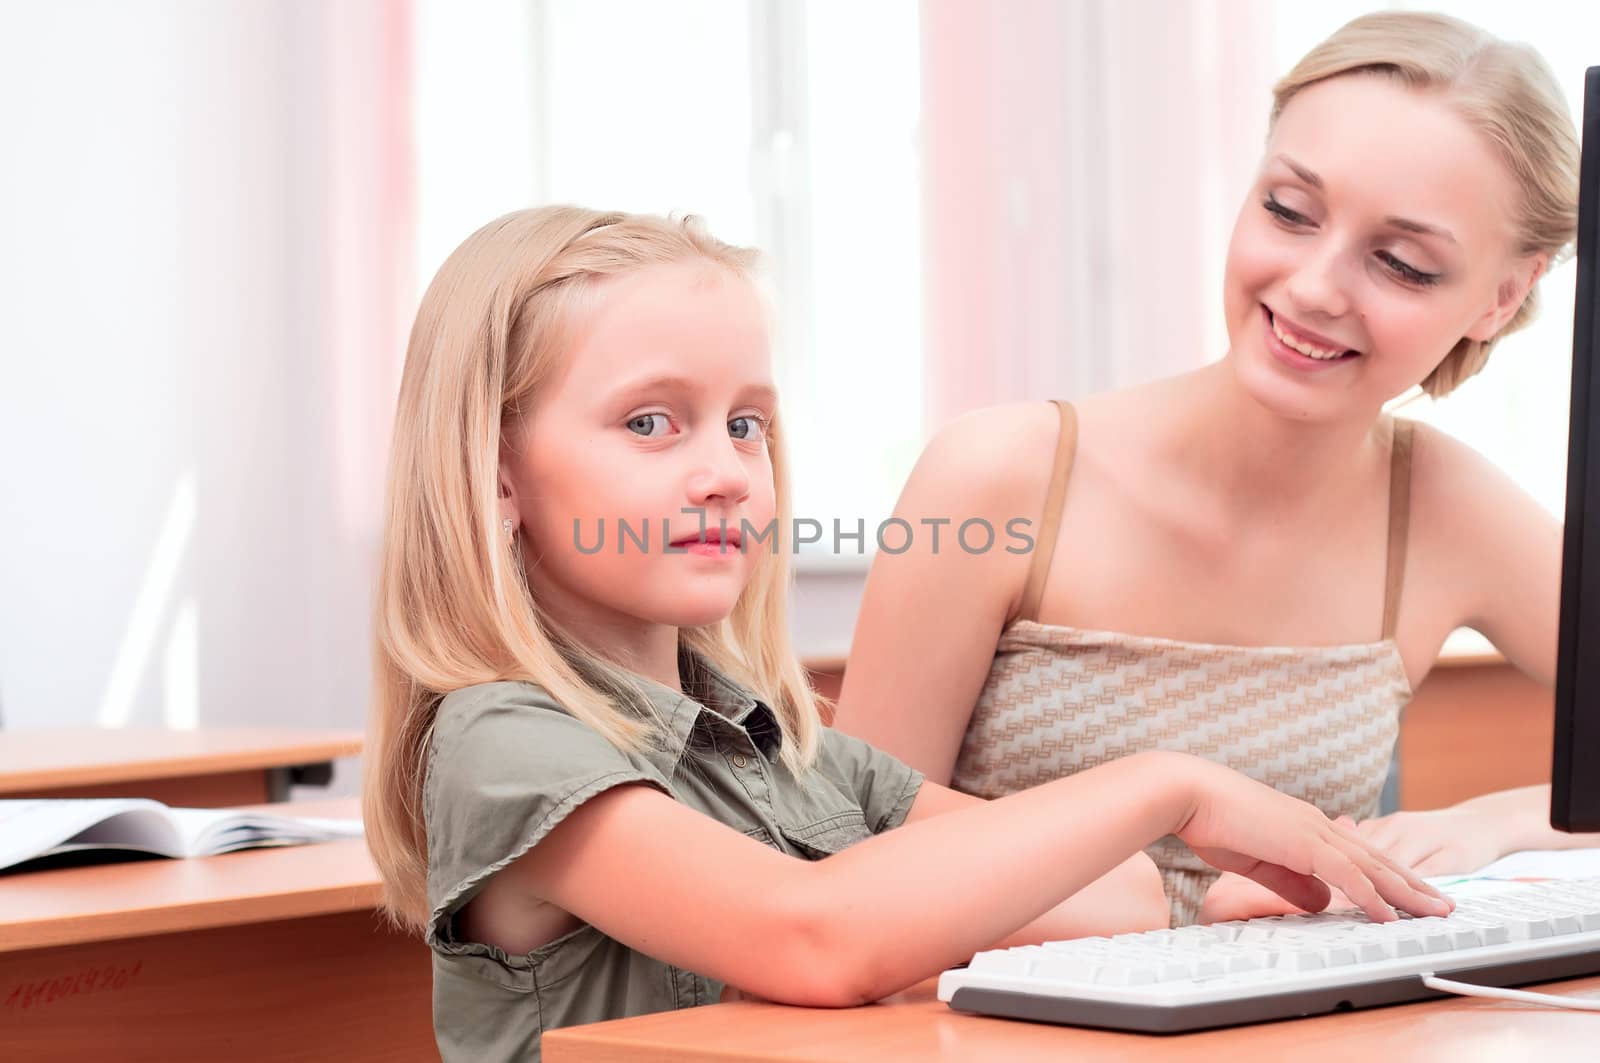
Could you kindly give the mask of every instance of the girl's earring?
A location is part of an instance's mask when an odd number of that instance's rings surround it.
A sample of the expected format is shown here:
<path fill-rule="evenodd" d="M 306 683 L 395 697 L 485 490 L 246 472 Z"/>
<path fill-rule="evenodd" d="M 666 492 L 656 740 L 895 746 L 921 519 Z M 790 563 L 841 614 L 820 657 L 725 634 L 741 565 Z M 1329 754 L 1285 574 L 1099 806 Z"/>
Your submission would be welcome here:
<path fill-rule="evenodd" d="M 507 543 L 514 541 L 515 535 L 515 523 L 513 519 L 508 517 L 503 519 L 502 526 Z"/>

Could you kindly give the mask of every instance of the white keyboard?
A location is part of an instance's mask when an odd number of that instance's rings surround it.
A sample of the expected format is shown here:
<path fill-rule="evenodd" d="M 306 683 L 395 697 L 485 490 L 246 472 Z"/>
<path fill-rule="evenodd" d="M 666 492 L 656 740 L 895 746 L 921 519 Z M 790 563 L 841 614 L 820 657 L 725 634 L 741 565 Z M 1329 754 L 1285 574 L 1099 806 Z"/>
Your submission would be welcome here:
<path fill-rule="evenodd" d="M 1421 982 L 1427 974 L 1480 985 L 1509 986 L 1600 972 L 1600 878 L 1518 884 L 1470 881 L 1448 890 L 1458 904 L 1450 915 L 1373 923 L 1357 910 L 1283 916 L 1073 940 L 978 953 L 967 967 L 948 971 L 940 977 L 938 997 L 959 1010 L 1039 1021 L 1152 1032 L 1173 1032 L 1304 1015 L 1442 996 Z"/>

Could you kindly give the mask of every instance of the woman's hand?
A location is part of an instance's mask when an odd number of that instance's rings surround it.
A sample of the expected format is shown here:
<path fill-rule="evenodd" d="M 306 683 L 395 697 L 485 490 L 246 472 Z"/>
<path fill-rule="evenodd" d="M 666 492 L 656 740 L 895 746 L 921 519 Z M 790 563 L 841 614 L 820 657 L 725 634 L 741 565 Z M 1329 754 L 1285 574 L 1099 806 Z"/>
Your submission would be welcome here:
<path fill-rule="evenodd" d="M 1235 873 L 1268 888 L 1299 909 L 1318 912 L 1330 904 L 1332 887 L 1341 891 L 1376 922 L 1396 919 L 1391 904 L 1415 915 L 1444 915 L 1454 905 L 1415 873 L 1384 855 L 1346 823 L 1335 823 L 1314 807 L 1222 766 L 1187 756 L 1173 762 L 1173 769 L 1191 772 L 1194 797 L 1189 811 L 1174 832 L 1203 860 L 1222 871 Z"/>
<path fill-rule="evenodd" d="M 1495 816 L 1458 807 L 1428 811 L 1402 812 L 1364 821 L 1356 826 L 1356 833 L 1370 845 L 1384 852 L 1391 860 L 1413 867 L 1419 875 L 1439 875 L 1475 872 L 1503 855 L 1509 849 Z"/>

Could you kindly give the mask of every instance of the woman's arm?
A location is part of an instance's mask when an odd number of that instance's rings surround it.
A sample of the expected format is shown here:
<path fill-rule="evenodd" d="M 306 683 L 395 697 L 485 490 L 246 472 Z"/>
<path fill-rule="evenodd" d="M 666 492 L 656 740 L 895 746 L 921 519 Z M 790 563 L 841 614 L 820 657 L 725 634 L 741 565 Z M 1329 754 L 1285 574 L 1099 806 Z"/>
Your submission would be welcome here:
<path fill-rule="evenodd" d="M 1553 685 L 1556 667 L 1563 526 L 1496 466 L 1464 444 L 1440 432 L 1424 429 L 1418 431 L 1415 455 L 1415 531 L 1426 552 L 1416 560 L 1420 566 L 1433 566 L 1432 583 L 1445 588 L 1445 597 L 1424 593 L 1421 601 L 1448 611 L 1449 620 L 1440 627 L 1469 626 L 1486 636 L 1509 663 L 1545 686 Z M 1485 794 L 1445 809 L 1399 813 L 1362 823 L 1360 833 L 1398 860 L 1430 875 L 1473 871 L 1512 850 L 1600 846 L 1600 834 L 1566 834 L 1549 826 L 1550 786 L 1540 785 Z"/>
<path fill-rule="evenodd" d="M 505 871 L 529 904 L 547 901 L 656 959 L 702 973 L 772 1001 L 816 1006 L 845 1006 L 877 999 L 969 957 L 1046 912 L 1157 838 L 1175 832 L 1214 865 L 1246 874 L 1306 904 L 1327 899 L 1327 883 L 1342 889 L 1377 919 L 1394 918 L 1384 899 L 1417 913 L 1442 914 L 1449 906 L 1416 878 L 1386 862 L 1311 807 L 1219 766 L 1179 754 L 1143 753 L 1009 796 L 903 825 L 815 863 L 790 858 L 642 784 L 617 786 L 586 801 Z"/>
<path fill-rule="evenodd" d="M 1427 549 L 1436 549 L 1442 559 L 1435 578 L 1452 592 L 1450 626 L 1465 626 L 1481 632 L 1512 665 L 1546 687 L 1555 683 L 1562 556 L 1562 525 L 1495 465 L 1462 443 L 1438 431 L 1419 430 L 1415 452 L 1416 511 Z"/>
<path fill-rule="evenodd" d="M 1399 812 L 1359 824 L 1358 833 L 1397 860 L 1425 875 L 1470 873 L 1511 852 L 1534 849 L 1600 848 L 1600 833 L 1564 833 L 1549 825 L 1551 786 L 1542 784 L 1484 794 L 1443 809 Z"/>
<path fill-rule="evenodd" d="M 962 416 L 939 432 L 924 451 L 898 502 L 895 515 L 912 528 L 911 547 L 898 555 L 880 549 L 868 575 L 833 725 L 913 765 L 934 781 L 948 784 L 972 710 L 987 675 L 1001 630 L 1017 608 L 1032 555 L 1021 539 L 1008 533 L 1008 521 L 1026 520 L 1009 528 L 1036 540 L 1059 424 L 1057 408 L 1045 402 L 989 408 Z M 994 529 L 994 545 L 978 554 L 964 550 L 957 537 L 962 522 L 979 517 Z M 968 540 L 981 543 L 981 526 L 974 525 Z"/>

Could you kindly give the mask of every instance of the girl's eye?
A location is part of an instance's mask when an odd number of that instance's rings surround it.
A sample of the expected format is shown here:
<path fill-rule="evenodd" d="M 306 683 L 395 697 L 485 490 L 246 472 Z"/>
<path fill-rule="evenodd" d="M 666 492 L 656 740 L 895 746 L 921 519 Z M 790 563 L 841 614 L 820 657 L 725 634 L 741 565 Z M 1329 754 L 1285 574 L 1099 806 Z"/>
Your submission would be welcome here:
<path fill-rule="evenodd" d="M 1432 286 L 1439 282 L 1440 274 L 1420 271 L 1402 261 L 1388 251 L 1379 251 L 1376 256 L 1392 273 L 1404 282 L 1422 287 Z"/>
<path fill-rule="evenodd" d="M 666 429 L 670 426 L 667 418 L 660 414 L 645 414 L 633 418 L 626 422 L 626 428 L 638 435 L 649 438 L 656 437 L 666 434 Z"/>
<path fill-rule="evenodd" d="M 1290 225 L 1301 226 L 1310 224 L 1309 219 L 1298 212 L 1287 207 L 1269 193 L 1262 205 L 1264 209 L 1285 223 Z"/>
<path fill-rule="evenodd" d="M 764 419 L 754 415 L 747 415 L 735 418 L 728 423 L 730 433 L 735 439 L 744 440 L 753 440 L 765 437 L 766 430 L 766 423 Z"/>

